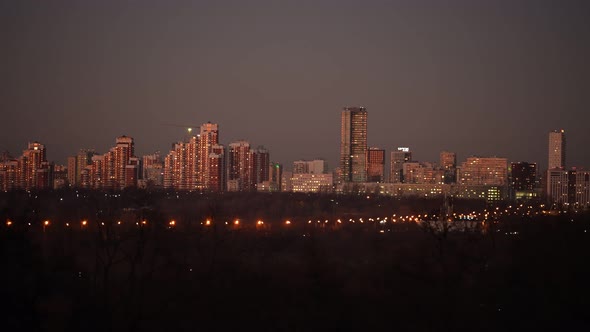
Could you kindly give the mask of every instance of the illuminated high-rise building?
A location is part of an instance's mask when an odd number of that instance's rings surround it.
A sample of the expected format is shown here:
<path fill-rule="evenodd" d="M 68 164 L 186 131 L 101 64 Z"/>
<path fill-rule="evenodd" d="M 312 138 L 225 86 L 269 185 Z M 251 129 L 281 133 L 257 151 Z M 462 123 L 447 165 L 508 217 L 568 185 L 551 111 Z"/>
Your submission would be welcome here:
<path fill-rule="evenodd" d="M 458 183 L 462 185 L 466 185 L 503 186 L 507 184 L 507 171 L 508 167 L 506 158 L 488 157 L 469 157 L 466 161 L 462 163 L 458 173 Z"/>
<path fill-rule="evenodd" d="M 209 160 L 208 181 L 207 190 L 217 192 L 225 191 L 226 176 L 225 149 L 223 145 L 217 144 L 212 146 L 212 151 L 209 156 Z"/>
<path fill-rule="evenodd" d="M 196 136 L 191 136 L 184 142 L 178 142 L 174 144 L 172 149 L 166 157 L 164 161 L 163 170 L 163 184 L 164 188 L 173 188 L 177 190 L 223 191 L 225 187 L 225 148 L 218 143 L 218 125 L 209 122 L 200 126 L 200 133 Z"/>
<path fill-rule="evenodd" d="M 106 187 L 107 179 L 106 180 L 105 158 L 106 154 L 101 155 L 96 155 L 92 156 L 91 165 L 86 167 L 87 168 L 81 171 L 81 181 L 79 186 L 83 188 L 89 188 L 100 189 Z"/>
<path fill-rule="evenodd" d="M 179 190 L 198 190 L 197 154 L 198 148 L 198 137 L 194 136 L 186 142 L 180 142 L 174 143 L 172 149 L 166 157 L 164 164 L 164 187 Z"/>
<path fill-rule="evenodd" d="M 393 183 L 404 183 L 403 168 L 403 164 L 412 161 L 412 153 L 408 147 L 398 147 L 396 151 L 391 151 L 391 159 L 390 182 Z"/>
<path fill-rule="evenodd" d="M 114 176 L 114 189 L 122 189 L 126 187 L 133 186 L 133 183 L 127 183 L 128 178 L 131 181 L 136 181 L 136 178 L 130 177 L 127 176 L 127 167 L 129 164 L 130 158 L 134 157 L 134 143 L 133 138 L 125 136 L 121 136 L 116 139 L 116 145 L 114 148 L 114 169 L 115 167 Z"/>
<path fill-rule="evenodd" d="M 18 159 L 17 178 L 17 187 L 25 190 L 36 189 L 44 189 L 49 188 L 50 182 L 50 165 L 46 158 L 46 153 L 45 146 L 38 142 L 28 143 L 28 149 L 23 151 L 22 156 Z"/>
<path fill-rule="evenodd" d="M 77 164 L 77 157 L 75 156 L 69 156 L 67 160 L 67 177 L 69 185 L 70 186 L 72 187 L 76 185 Z"/>
<path fill-rule="evenodd" d="M 552 205 L 564 205 L 577 206 L 581 208 L 590 208 L 590 171 L 579 170 L 574 168 L 568 171 L 557 168 L 548 170 L 547 187 L 547 194 L 548 202 Z"/>
<path fill-rule="evenodd" d="M 78 153 L 75 158 L 76 158 L 75 175 L 75 181 L 71 183 L 74 186 L 79 186 L 81 182 L 81 174 L 84 169 L 92 163 L 92 156 L 95 155 L 94 150 L 88 149 L 80 149 Z"/>
<path fill-rule="evenodd" d="M 5 152 L 0 157 L 0 190 L 5 191 L 9 191 L 17 189 L 18 183 L 17 172 L 18 174 L 18 161 Z"/>
<path fill-rule="evenodd" d="M 208 190 L 212 189 L 210 183 L 211 177 L 216 175 L 211 174 L 210 160 L 210 156 L 213 151 L 213 147 L 219 143 L 218 138 L 218 125 L 209 122 L 200 126 L 200 133 L 198 136 L 197 168 L 197 188 L 201 190 Z"/>
<path fill-rule="evenodd" d="M 340 156 L 341 182 L 365 182 L 367 179 L 367 114 L 366 108 L 362 107 L 345 107 L 341 115 L 341 143 Z"/>
<path fill-rule="evenodd" d="M 254 164 L 249 142 L 243 140 L 235 142 L 229 144 L 228 159 L 228 166 L 227 189 L 230 191 L 251 191 L 255 189 L 254 176 Z"/>
<path fill-rule="evenodd" d="M 548 169 L 565 169 L 566 165 L 566 139 L 564 130 L 555 130 L 549 133 L 548 148 Z"/>
<path fill-rule="evenodd" d="M 539 193 L 537 191 L 537 163 L 521 162 L 512 162 L 510 166 L 510 178 L 511 194 L 514 199 L 534 199 L 539 197 Z"/>
<path fill-rule="evenodd" d="M 76 161 L 76 176 L 77 186 L 85 188 L 103 189 L 110 190 L 120 190 L 129 187 L 136 186 L 139 175 L 139 159 L 134 156 L 134 143 L 133 138 L 125 136 L 116 137 L 116 145 L 107 152 L 101 155 L 97 155 L 90 151 L 81 149 Z M 81 165 L 85 167 L 80 169 Z"/>
<path fill-rule="evenodd" d="M 165 158 L 164 163 L 164 188 L 181 190 L 187 188 L 185 187 L 188 182 L 187 177 L 184 171 L 185 169 L 186 160 L 185 143 L 181 142 L 177 142 L 172 145 L 172 149 Z"/>
<path fill-rule="evenodd" d="M 367 163 L 367 182 L 377 182 L 381 183 L 384 182 L 385 155 L 385 150 L 377 148 L 369 148 L 368 152 Z"/>
<path fill-rule="evenodd" d="M 568 203 L 569 180 L 569 176 L 568 171 L 558 168 L 548 169 L 546 182 L 547 186 L 546 190 L 548 202 L 551 204 L 559 204 L 557 205 Z"/>

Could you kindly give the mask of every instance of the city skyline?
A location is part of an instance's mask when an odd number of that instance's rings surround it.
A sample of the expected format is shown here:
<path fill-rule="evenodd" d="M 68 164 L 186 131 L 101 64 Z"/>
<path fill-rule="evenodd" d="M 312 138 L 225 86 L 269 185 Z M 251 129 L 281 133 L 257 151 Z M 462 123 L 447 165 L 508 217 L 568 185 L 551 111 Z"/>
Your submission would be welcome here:
<path fill-rule="evenodd" d="M 401 154 L 410 156 L 400 162 L 406 162 L 411 161 L 433 163 L 444 168 L 445 164 L 442 155 L 449 154 L 456 164 L 458 160 L 464 161 L 470 158 L 489 157 L 506 159 L 510 162 L 530 162 L 539 165 L 549 165 L 552 158 L 562 158 L 565 162 L 565 156 L 561 156 L 562 149 L 567 149 L 568 145 L 561 141 L 562 137 L 565 137 L 566 131 L 562 129 L 554 129 L 545 133 L 549 138 L 549 144 L 544 141 L 545 149 L 545 154 L 544 159 L 536 160 L 525 160 L 521 158 L 510 159 L 505 157 L 505 154 L 491 155 L 476 153 L 459 158 L 455 152 L 444 150 L 439 151 L 438 158 L 417 160 L 413 156 L 415 151 L 407 147 L 392 147 L 391 149 L 374 147 L 367 144 L 364 169 L 367 173 L 369 169 L 369 159 L 367 158 L 369 151 L 373 150 L 382 151 L 387 157 L 384 161 L 384 172 L 391 172 L 394 155 Z M 178 144 L 188 144 L 192 140 L 204 142 L 203 146 L 210 146 L 203 152 L 200 155 L 208 155 L 211 146 L 229 150 L 232 144 L 246 144 L 254 150 L 254 146 L 266 150 L 266 144 L 253 144 L 250 140 L 244 139 L 240 139 L 226 143 L 218 141 L 217 132 L 219 124 L 208 122 L 197 126 L 187 128 L 184 132 L 188 132 L 192 133 L 197 128 L 215 128 L 214 132 L 215 138 L 210 142 L 203 133 L 187 135 L 177 141 L 171 143 L 168 150 L 160 151 L 147 149 L 148 153 L 135 153 L 134 156 L 139 157 L 147 157 L 156 154 L 161 155 L 163 160 L 167 152 L 171 152 L 175 150 Z M 97 155 L 96 148 L 81 147 L 74 151 L 69 152 L 64 162 L 58 161 L 51 157 L 51 151 L 46 160 L 57 165 L 69 166 L 71 157 L 76 155 L 79 159 L 85 153 L 89 163 L 91 163 L 92 156 Z M 293 157 L 288 162 L 284 163 L 274 158 L 274 152 L 272 161 L 285 165 L 290 165 L 297 161 L 310 160 L 326 160 L 329 172 L 341 167 L 341 163 L 330 163 L 326 158 L 320 157 L 302 158 Z M 44 142 L 37 140 L 28 140 L 28 142 L 22 144 L 23 148 L 17 152 L 10 151 L 6 150 L 2 151 L 0 155 L 6 154 L 13 158 L 17 158 L 22 152 L 27 151 L 26 145 L 42 144 L 45 150 L 48 145 Z M 590 169 L 590 166 L 584 165 L 574 165 L 569 162 L 569 154 L 568 157 L 567 167 L 565 165 L 560 168 L 566 168 Z M 555 139 L 551 138 L 559 134 L 559 141 L 560 149 L 558 153 L 552 152 Z M 134 138 L 126 135 L 120 135 L 116 139 L 128 138 L 132 140 L 133 150 L 135 150 L 135 142 Z M 73 166 L 78 169 L 82 166 L 76 162 Z M 365 113 L 365 122 L 368 113 L 364 108 L 362 108 Z M 548 170 L 548 166 L 538 168 L 542 170 Z M 392 175 L 388 174 L 386 178 L 390 179 Z M 199 181 L 206 181 L 204 177 Z M 202 174 L 207 173 L 201 169 Z M 111 147 L 106 148 L 107 152 Z M 571 133 L 567 133 L 569 138 Z M 557 155 L 560 157 L 553 157 Z"/>
<path fill-rule="evenodd" d="M 30 139 L 46 144 L 52 160 L 65 165 L 67 156 L 83 147 L 106 152 L 112 137 L 123 135 L 134 137 L 138 156 L 166 150 L 185 135 L 182 129 L 164 124 L 219 123 L 225 135 L 222 144 L 246 138 L 255 146 L 263 143 L 273 154 L 273 159 L 286 165 L 297 159 L 325 158 L 331 167 L 338 165 L 338 125 L 333 120 L 344 105 L 363 105 L 370 111 L 368 144 L 390 151 L 400 146 L 410 146 L 415 160 L 437 160 L 440 150 L 455 151 L 459 160 L 478 154 L 539 163 L 540 170 L 546 168 L 546 145 L 533 143 L 546 140 L 546 131 L 564 128 L 568 134 L 567 154 L 569 166 L 590 166 L 590 156 L 583 147 L 590 139 L 586 126 L 590 106 L 589 27 L 590 3 L 575 1 L 557 3 L 549 1 L 491 2 L 454 1 L 444 5 L 437 1 L 409 2 L 286 2 L 281 5 L 256 1 L 245 3 L 169 3 L 145 1 L 139 5 L 105 0 L 98 3 L 0 2 L 0 25 L 6 51 L 0 54 L 2 96 L 0 108 L 8 121 L 0 122 L 0 150 L 18 154 Z"/>

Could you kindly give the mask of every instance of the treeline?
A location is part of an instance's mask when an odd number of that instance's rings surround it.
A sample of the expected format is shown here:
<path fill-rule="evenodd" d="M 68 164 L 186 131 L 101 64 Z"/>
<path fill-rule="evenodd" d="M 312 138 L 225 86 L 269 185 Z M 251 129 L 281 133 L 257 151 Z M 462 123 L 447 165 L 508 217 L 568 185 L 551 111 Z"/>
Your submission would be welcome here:
<path fill-rule="evenodd" d="M 360 216 L 385 217 L 394 214 L 439 214 L 442 203 L 442 198 L 406 198 L 402 199 L 376 195 L 349 195 L 282 193 L 223 193 L 219 194 L 191 192 L 154 191 L 130 189 L 119 192 L 112 192 L 73 190 L 0 193 L 0 220 L 12 220 L 17 224 L 39 224 L 46 220 L 61 222 L 78 222 L 82 220 L 115 220 L 123 218 L 144 218 L 156 214 L 161 218 L 177 220 L 182 223 L 201 221 L 206 219 L 229 220 L 241 219 L 250 221 L 261 219 L 272 222 L 288 219 L 325 218 L 341 218 L 347 216 Z M 486 203 L 481 200 L 456 200 L 452 202 L 454 211 L 464 213 L 483 209 Z"/>

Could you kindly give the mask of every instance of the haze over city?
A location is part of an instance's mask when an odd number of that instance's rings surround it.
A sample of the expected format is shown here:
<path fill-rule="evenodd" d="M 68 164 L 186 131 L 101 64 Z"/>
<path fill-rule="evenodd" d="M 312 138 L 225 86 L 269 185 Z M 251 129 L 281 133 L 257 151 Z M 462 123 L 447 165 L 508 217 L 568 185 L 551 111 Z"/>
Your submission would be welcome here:
<path fill-rule="evenodd" d="M 547 132 L 564 128 L 568 136 L 568 166 L 590 166 L 590 156 L 584 147 L 590 138 L 587 128 L 590 105 L 590 22 L 590 5 L 585 1 L 499 1 L 487 2 L 455 1 L 443 4 L 437 1 L 309 1 L 285 2 L 263 1 L 134 2 L 0 1 L 0 22 L 3 50 L 0 55 L 0 108 L 4 117 L 0 124 L 0 148 L 18 156 L 29 141 L 37 140 L 46 144 L 49 159 L 61 164 L 82 147 L 105 152 L 119 135 L 134 136 L 137 155 L 170 150 L 170 144 L 184 137 L 186 128 L 210 121 L 218 124 L 223 145 L 241 139 L 267 147 L 273 160 L 289 165 L 293 160 L 325 158 L 331 168 L 338 166 L 340 115 L 343 106 L 365 106 L 368 111 L 368 144 L 391 151 L 399 146 L 410 146 L 416 160 L 437 160 L 440 150 L 456 151 L 460 161 L 471 155 L 500 156 L 513 161 L 530 161 L 546 167 Z"/>

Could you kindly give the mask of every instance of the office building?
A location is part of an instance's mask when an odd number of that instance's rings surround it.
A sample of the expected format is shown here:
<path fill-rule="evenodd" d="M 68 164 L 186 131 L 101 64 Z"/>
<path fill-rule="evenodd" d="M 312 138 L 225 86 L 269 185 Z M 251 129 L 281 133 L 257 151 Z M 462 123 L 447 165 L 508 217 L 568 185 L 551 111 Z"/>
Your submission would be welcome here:
<path fill-rule="evenodd" d="M 366 164 L 367 160 L 367 110 L 363 107 L 347 107 L 342 111 L 341 118 L 341 143 L 340 156 L 341 182 L 365 182 L 367 178 L 366 172 L 367 170 Z"/>
<path fill-rule="evenodd" d="M 408 147 L 398 147 L 396 151 L 391 151 L 391 159 L 390 182 L 393 183 L 404 183 L 403 167 L 404 163 L 412 161 L 412 153 Z"/>
<path fill-rule="evenodd" d="M 566 139 L 564 130 L 555 130 L 549 133 L 548 148 L 548 169 L 565 169 L 566 165 Z"/>
<path fill-rule="evenodd" d="M 383 149 L 373 147 L 368 149 L 367 166 L 367 182 L 378 182 L 380 183 L 384 182 L 385 156 L 385 150 Z"/>
<path fill-rule="evenodd" d="M 507 158 L 487 157 L 469 157 L 466 161 L 462 163 L 458 173 L 458 183 L 462 185 L 480 185 L 503 186 L 507 185 Z"/>

